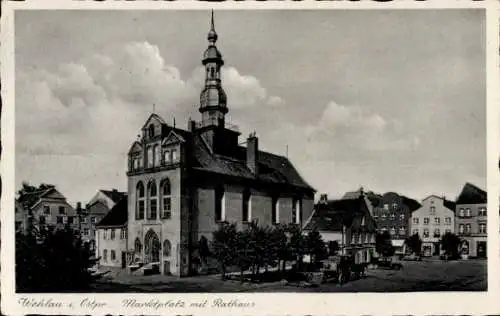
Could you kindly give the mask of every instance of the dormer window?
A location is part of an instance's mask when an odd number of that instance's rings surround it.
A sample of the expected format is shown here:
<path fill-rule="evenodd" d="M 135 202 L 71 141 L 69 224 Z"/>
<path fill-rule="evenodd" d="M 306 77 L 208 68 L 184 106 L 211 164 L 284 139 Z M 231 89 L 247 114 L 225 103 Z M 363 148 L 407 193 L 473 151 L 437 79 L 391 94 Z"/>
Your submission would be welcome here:
<path fill-rule="evenodd" d="M 165 164 L 169 164 L 171 161 L 171 154 L 170 150 L 166 150 L 164 153 L 164 162 Z"/>
<path fill-rule="evenodd" d="M 154 125 L 151 124 L 148 129 L 148 132 L 149 138 L 153 138 L 155 135 L 155 130 Z"/>
<path fill-rule="evenodd" d="M 172 162 L 176 162 L 177 160 L 177 151 L 176 149 L 172 149 L 171 152 L 171 156 L 172 154 L 171 158 Z"/>

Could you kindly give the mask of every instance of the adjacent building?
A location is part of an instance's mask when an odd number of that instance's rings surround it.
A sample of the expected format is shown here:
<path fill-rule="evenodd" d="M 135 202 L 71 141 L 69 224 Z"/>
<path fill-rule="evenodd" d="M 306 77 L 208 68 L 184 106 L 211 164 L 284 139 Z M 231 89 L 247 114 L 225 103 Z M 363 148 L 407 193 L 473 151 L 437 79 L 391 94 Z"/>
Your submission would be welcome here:
<path fill-rule="evenodd" d="M 96 253 L 99 260 L 98 262 L 99 266 L 121 268 L 125 268 L 127 263 L 126 258 L 128 234 L 127 222 L 128 218 L 128 200 L 125 195 L 121 200 L 117 202 L 95 227 L 96 229 Z"/>
<path fill-rule="evenodd" d="M 81 222 L 80 226 L 81 234 L 83 240 L 90 243 L 92 249 L 95 247 L 96 241 L 96 224 L 101 221 L 116 204 L 126 196 L 126 192 L 121 192 L 115 189 L 110 190 L 99 190 L 89 201 L 80 217 Z"/>
<path fill-rule="evenodd" d="M 212 15 L 211 27 L 208 36 L 208 46 L 203 55 L 202 63 L 205 68 L 205 84 L 200 96 L 201 122 L 189 121 L 187 130 L 168 125 L 159 115 L 153 113 L 142 127 L 140 139 L 133 143 L 128 154 L 128 265 L 140 264 L 144 270 L 159 266 L 160 273 L 185 276 L 198 269 L 195 263 L 200 261 L 193 250 L 202 236 L 210 240 L 214 231 L 224 222 L 236 223 L 240 229 L 255 219 L 260 225 L 271 225 L 279 223 L 293 223 L 300 226 L 312 214 L 315 190 L 302 178 L 288 158 L 260 150 L 258 137 L 253 132 L 246 140 L 246 147 L 240 146 L 238 129 L 225 121 L 228 111 L 227 98 L 222 86 L 221 69 L 224 63 L 222 55 L 216 46 L 217 36 Z"/>
<path fill-rule="evenodd" d="M 75 209 L 68 203 L 66 198 L 53 186 L 44 186 L 33 191 L 25 193 L 16 200 L 16 219 L 17 225 L 21 225 L 31 219 L 32 224 L 36 227 L 40 228 L 41 227 L 54 228 L 60 226 L 69 225 L 78 230 L 78 218 Z"/>
<path fill-rule="evenodd" d="M 462 256 L 470 257 L 487 258 L 487 193 L 473 184 L 466 183 L 456 201 L 455 233 L 463 240 L 461 250 Z"/>
<path fill-rule="evenodd" d="M 322 195 L 319 202 L 315 205 L 314 212 L 305 224 L 304 229 L 305 233 L 315 230 L 319 232 L 325 242 L 335 241 L 339 244 L 341 253 L 352 255 L 357 263 L 369 263 L 375 252 L 375 246 L 376 224 L 370 212 L 371 203 L 366 195 L 361 190 L 361 194 L 337 200 L 328 200 L 327 195 Z"/>
<path fill-rule="evenodd" d="M 377 224 L 377 231 L 380 233 L 387 230 L 390 233 L 392 242 L 396 250 L 396 253 L 403 254 L 405 253 L 405 239 L 411 235 L 411 219 L 413 211 L 414 211 L 421 207 L 420 203 L 412 199 L 394 192 L 389 192 L 371 199 L 374 201 L 374 211 L 373 215 L 374 219 Z"/>
<path fill-rule="evenodd" d="M 432 256 L 441 254 L 440 245 L 441 236 L 447 233 L 454 233 L 455 221 L 455 203 L 435 195 L 430 195 L 421 202 L 421 207 L 413 212 L 411 218 L 411 234 L 418 234 L 422 240 L 422 254 L 425 256 Z"/>

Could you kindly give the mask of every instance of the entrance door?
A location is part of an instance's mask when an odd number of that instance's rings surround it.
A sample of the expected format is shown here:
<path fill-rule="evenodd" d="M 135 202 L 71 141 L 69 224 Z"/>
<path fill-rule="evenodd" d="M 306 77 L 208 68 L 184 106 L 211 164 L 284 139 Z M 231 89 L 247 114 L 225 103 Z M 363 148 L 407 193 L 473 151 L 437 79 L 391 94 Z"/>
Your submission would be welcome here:
<path fill-rule="evenodd" d="M 160 252 L 160 248 L 161 248 L 158 236 L 153 230 L 149 230 L 146 234 L 144 242 L 145 246 L 145 254 L 146 258 L 145 263 L 155 262 L 157 263 L 161 263 L 159 262 Z"/>
<path fill-rule="evenodd" d="M 126 252 L 123 252 L 122 250 L 121 255 L 121 267 L 124 268 L 126 267 Z"/>
<path fill-rule="evenodd" d="M 164 263 L 164 267 L 163 272 L 164 270 L 164 275 L 171 275 L 170 265 L 170 261 L 169 260 L 165 260 Z"/>
<path fill-rule="evenodd" d="M 483 241 L 479 242 L 477 242 L 477 257 L 480 258 L 486 258 L 487 256 L 487 242 Z"/>

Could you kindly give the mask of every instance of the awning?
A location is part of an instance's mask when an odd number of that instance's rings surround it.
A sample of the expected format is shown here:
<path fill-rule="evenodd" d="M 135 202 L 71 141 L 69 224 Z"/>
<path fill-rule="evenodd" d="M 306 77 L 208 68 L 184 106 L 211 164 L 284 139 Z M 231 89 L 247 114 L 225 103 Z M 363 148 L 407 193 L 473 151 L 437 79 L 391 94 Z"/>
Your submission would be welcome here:
<path fill-rule="evenodd" d="M 392 245 L 395 247 L 402 247 L 404 246 L 404 242 L 406 241 L 402 240 L 392 240 Z"/>

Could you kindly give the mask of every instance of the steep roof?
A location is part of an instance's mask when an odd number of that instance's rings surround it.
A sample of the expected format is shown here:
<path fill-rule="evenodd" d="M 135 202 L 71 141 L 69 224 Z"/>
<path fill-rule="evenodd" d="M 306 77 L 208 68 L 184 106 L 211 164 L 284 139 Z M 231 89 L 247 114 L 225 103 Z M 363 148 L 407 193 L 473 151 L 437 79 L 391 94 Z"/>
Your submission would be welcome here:
<path fill-rule="evenodd" d="M 112 189 L 114 190 L 99 190 L 115 203 L 119 202 L 122 198 L 126 196 L 126 194 L 127 193 L 116 190 Z"/>
<path fill-rule="evenodd" d="M 351 199 L 332 200 L 316 204 L 314 212 L 309 221 L 304 228 L 306 230 L 331 231 L 341 231 L 343 226 L 349 227 L 355 231 L 359 231 L 363 230 L 370 231 L 375 231 L 376 228 L 375 223 L 368 212 L 366 203 L 363 197 Z M 364 217 L 365 221 L 365 225 L 363 228 L 362 223 Z"/>
<path fill-rule="evenodd" d="M 487 203 L 487 193 L 481 189 L 474 185 L 470 183 L 466 183 L 463 188 L 459 196 L 458 196 L 456 200 L 456 204 L 482 204 Z"/>
<path fill-rule="evenodd" d="M 57 194 L 57 198 L 65 199 L 65 197 L 53 186 L 51 186 L 47 188 L 38 189 L 31 192 L 28 192 L 21 195 L 19 197 L 17 200 L 18 202 L 19 203 L 25 207 L 30 208 L 34 206 L 40 202 L 43 197 L 45 197 L 51 193 L 55 193 Z"/>
<path fill-rule="evenodd" d="M 128 199 L 125 195 L 107 214 L 95 227 L 116 226 L 123 226 L 127 223 L 128 219 Z"/>

